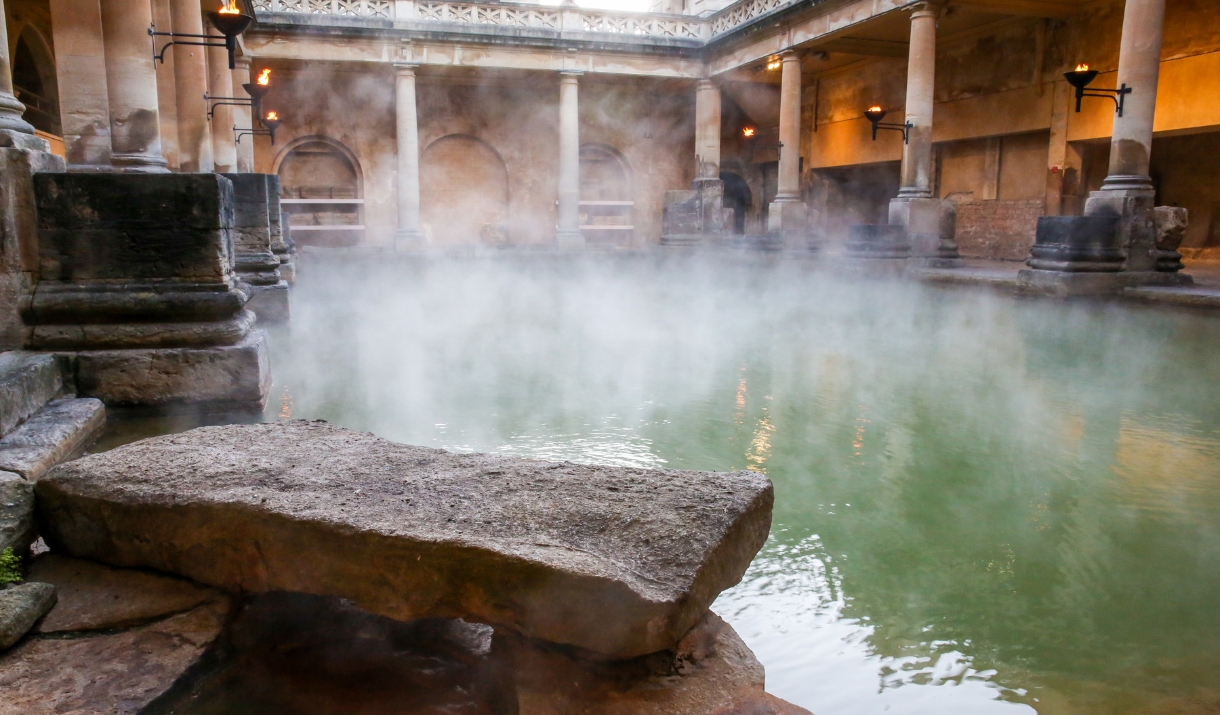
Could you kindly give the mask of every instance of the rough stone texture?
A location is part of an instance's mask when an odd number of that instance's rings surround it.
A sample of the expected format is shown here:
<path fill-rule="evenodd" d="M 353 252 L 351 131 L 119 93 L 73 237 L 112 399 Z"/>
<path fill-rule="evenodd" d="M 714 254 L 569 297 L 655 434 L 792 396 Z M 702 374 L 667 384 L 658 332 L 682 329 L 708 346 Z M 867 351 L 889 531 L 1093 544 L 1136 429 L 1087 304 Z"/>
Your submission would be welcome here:
<path fill-rule="evenodd" d="M 1154 209 L 1156 232 L 1155 246 L 1156 250 L 1156 270 L 1166 272 L 1175 272 L 1183 269 L 1182 256 L 1179 250 L 1189 225 L 1189 214 L 1187 208 L 1164 206 L 1159 206 Z"/>
<path fill-rule="evenodd" d="M 282 590 L 347 597 L 366 610 L 393 618 L 458 617 L 509 628 L 536 639 L 573 645 L 614 658 L 632 657 L 674 647 L 722 590 L 738 582 L 769 531 L 773 491 L 769 480 L 755 473 L 701 473 L 556 464 L 491 455 L 459 454 L 399 444 L 318 422 L 292 422 L 203 428 L 139 442 L 60 466 L 37 484 L 39 527 L 52 549 L 121 566 L 146 566 L 230 590 L 256 592 Z"/>
<path fill-rule="evenodd" d="M 134 715 L 163 694 L 196 663 L 219 634 L 229 609 L 228 602 L 222 601 L 207 604 L 190 611 L 141 628 L 81 638 L 34 636 L 0 657 L 0 715 L 50 715 L 79 714 Z"/>
<path fill-rule="evenodd" d="M 11 547 L 18 555 L 24 555 L 36 537 L 34 521 L 34 495 L 33 484 L 15 473 L 0 471 L 0 551 Z"/>
<path fill-rule="evenodd" d="M 36 622 L 54 606 L 56 598 L 55 586 L 49 584 L 30 581 L 0 590 L 0 650 L 8 649 L 29 632 Z"/>
<path fill-rule="evenodd" d="M 35 559 L 30 566 L 28 576 L 31 580 L 53 584 L 58 591 L 59 601 L 33 631 L 37 633 L 46 633 L 128 628 L 192 609 L 204 603 L 225 598 L 221 592 L 182 579 L 131 569 L 117 569 L 100 563 L 54 554 L 43 554 Z"/>
<path fill-rule="evenodd" d="M 49 153 L 45 140 L 9 131 L 0 132 L 0 350 L 16 349 L 24 346 L 25 328 L 18 311 L 18 306 L 31 289 L 37 260 L 37 216 L 32 178 L 37 172 L 64 171 L 64 159 Z"/>
<path fill-rule="evenodd" d="M 15 351 L 0 354 L 0 434 L 7 434 L 60 392 L 62 388 L 61 372 L 55 356 Z"/>
<path fill-rule="evenodd" d="M 111 405 L 137 405 L 210 404 L 263 405 L 270 390 L 271 375 L 265 337 L 259 331 L 252 331 L 236 344 L 206 348 L 183 347 L 179 348 L 113 350 L 81 352 L 75 356 L 75 371 L 78 394 L 97 398 Z"/>
<path fill-rule="evenodd" d="M 0 439 L 0 469 L 19 474 L 27 480 L 36 480 L 52 467 L 74 455 L 96 436 L 105 424 L 105 408 L 100 400 L 89 398 L 65 398 L 50 402 L 17 429 Z"/>
<path fill-rule="evenodd" d="M 957 212 L 957 224 L 956 239 L 959 250 L 963 256 L 1000 260 L 1022 260 L 1027 257 L 1034 242 L 1038 218 L 1045 214 L 1045 200 L 1033 200 L 1010 200 L 964 201 L 956 202 Z"/>
<path fill-rule="evenodd" d="M 31 335 L 29 347 L 44 350 L 72 350 L 84 346 L 92 349 L 161 348 L 222 346 L 236 344 L 246 337 L 255 322 L 255 314 L 250 310 L 241 310 L 216 320 L 191 322 L 186 321 L 101 324 L 59 324 L 34 326 Z"/>
<path fill-rule="evenodd" d="M 498 639 L 495 648 L 504 647 L 509 653 L 520 715 L 809 715 L 808 711 L 764 693 L 764 668 L 732 628 L 711 611 L 679 642 L 676 650 L 630 661 L 609 663 L 582 661 L 561 650 L 513 637 Z"/>
<path fill-rule="evenodd" d="M 248 304 L 249 309 L 256 313 L 261 323 L 281 323 L 288 322 L 290 315 L 289 284 L 285 281 L 281 281 L 277 284 L 269 286 L 252 286 L 251 298 Z"/>

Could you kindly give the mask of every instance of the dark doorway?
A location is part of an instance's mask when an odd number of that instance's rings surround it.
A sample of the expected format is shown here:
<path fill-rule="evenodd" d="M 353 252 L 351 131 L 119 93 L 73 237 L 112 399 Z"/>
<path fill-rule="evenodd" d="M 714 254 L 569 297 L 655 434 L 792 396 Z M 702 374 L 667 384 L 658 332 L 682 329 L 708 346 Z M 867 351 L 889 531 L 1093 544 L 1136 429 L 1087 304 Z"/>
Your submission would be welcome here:
<path fill-rule="evenodd" d="M 736 235 L 741 235 L 745 233 L 745 222 L 746 214 L 752 206 L 752 194 L 747 182 L 738 174 L 730 172 L 720 172 L 720 178 L 723 183 L 723 208 L 733 210 L 732 233 Z"/>

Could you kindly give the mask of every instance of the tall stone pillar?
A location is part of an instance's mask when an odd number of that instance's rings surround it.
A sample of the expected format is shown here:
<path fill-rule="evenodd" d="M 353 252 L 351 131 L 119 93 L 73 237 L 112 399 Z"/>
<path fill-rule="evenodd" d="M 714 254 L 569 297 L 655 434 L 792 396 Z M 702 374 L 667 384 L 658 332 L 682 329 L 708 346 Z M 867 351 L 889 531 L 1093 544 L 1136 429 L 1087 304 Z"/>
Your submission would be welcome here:
<path fill-rule="evenodd" d="M 147 30 L 152 21 L 150 0 L 101 0 L 100 4 L 105 58 L 111 141 L 111 163 L 116 170 L 140 173 L 168 172 L 161 150 L 156 72 Z"/>
<path fill-rule="evenodd" d="M 50 4 L 63 138 L 69 168 L 96 170 L 109 167 L 111 150 L 109 112 L 104 43 L 99 0 L 50 0 Z"/>
<path fill-rule="evenodd" d="M 719 89 L 712 81 L 704 79 L 698 82 L 696 90 L 696 142 L 697 178 L 719 179 L 719 174 L 721 151 L 721 98 Z"/>
<path fill-rule="evenodd" d="M 907 142 L 904 146 L 899 194 L 889 206 L 889 223 L 905 226 L 915 261 L 937 267 L 956 267 L 962 265 L 955 241 L 956 212 L 953 203 L 933 198 L 933 160 L 932 147 L 936 52 L 936 22 L 944 7 L 944 0 L 925 0 L 912 6 L 905 115 L 905 120 L 910 126 Z"/>
<path fill-rule="evenodd" d="M 801 72 L 800 57 L 795 51 L 787 51 L 781 54 L 782 65 L 779 122 L 779 139 L 780 143 L 777 194 L 768 211 L 768 233 L 776 236 L 786 246 L 792 248 L 804 247 L 807 216 L 805 204 L 801 201 L 800 184 L 800 126 L 801 104 Z"/>
<path fill-rule="evenodd" d="M 1121 40 L 1117 82 L 1132 88 L 1131 93 L 1125 96 L 1123 116 L 1114 116 L 1109 171 L 1100 190 L 1092 193 L 1086 203 L 1085 214 L 1089 216 L 1119 216 L 1117 242 L 1126 249 L 1125 271 L 1153 271 L 1156 266 L 1156 229 L 1154 213 L 1155 191 L 1149 174 L 1155 105 L 1158 87 L 1165 0 L 1126 0 Z"/>
<path fill-rule="evenodd" d="M 24 134 L 33 134 L 34 128 L 27 122 L 21 119 L 26 107 L 14 96 L 7 32 L 7 27 L 3 25 L 0 29 L 0 130 L 4 130 Z M 0 19 L 5 18 L 3 0 L 0 0 Z"/>
<path fill-rule="evenodd" d="M 578 82 L 581 72 L 563 71 L 560 78 L 559 119 L 558 221 L 556 243 L 559 248 L 579 249 L 584 247 L 584 239 L 579 229 L 579 196 L 580 192 Z"/>
<path fill-rule="evenodd" d="M 214 170 L 218 173 L 234 173 L 237 169 L 237 156 L 234 127 L 235 123 L 231 105 L 216 106 L 210 122 L 213 151 Z M 234 97 L 231 71 L 228 67 L 228 55 L 225 47 L 206 47 L 207 55 L 209 95 L 216 97 Z"/>
<path fill-rule="evenodd" d="M 417 65 L 410 63 L 396 63 L 397 73 L 396 90 L 397 146 L 397 177 L 398 227 L 395 237 L 396 250 L 416 250 L 424 246 L 424 237 L 420 228 L 420 194 L 418 122 L 416 96 L 415 71 Z"/>
<path fill-rule="evenodd" d="M 203 97 L 208 88 L 208 69 L 204 46 L 178 45 L 169 50 L 174 54 L 174 69 L 176 84 L 176 102 L 178 121 L 179 167 L 183 173 L 210 172 L 214 170 L 211 131 L 206 115 L 207 105 Z M 204 34 L 203 20 L 198 0 L 171 0 L 171 10 L 174 33 Z"/>
<path fill-rule="evenodd" d="M 253 82 L 250 69 L 251 62 L 249 57 L 242 56 L 235 58 L 235 67 L 231 72 L 231 84 L 234 94 L 229 95 L 245 99 L 248 95 L 241 85 Z M 253 136 L 245 136 L 240 143 L 236 143 L 236 172 L 241 173 L 249 173 L 254 171 L 254 141 Z M 248 106 L 233 106 L 234 124 L 240 128 L 254 128 L 252 108 Z"/>

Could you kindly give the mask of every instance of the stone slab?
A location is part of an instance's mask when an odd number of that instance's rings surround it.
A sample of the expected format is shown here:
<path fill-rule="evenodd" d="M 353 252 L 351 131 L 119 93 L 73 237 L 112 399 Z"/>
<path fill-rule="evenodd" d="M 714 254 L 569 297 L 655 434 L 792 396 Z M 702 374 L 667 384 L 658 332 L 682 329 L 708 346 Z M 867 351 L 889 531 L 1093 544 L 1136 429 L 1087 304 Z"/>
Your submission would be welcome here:
<path fill-rule="evenodd" d="M 141 628 L 78 638 L 33 636 L 0 657 L 0 715 L 90 715 L 95 714 L 134 715 L 163 695 L 194 666 L 220 633 L 228 612 L 227 602 L 214 602 Z"/>
<path fill-rule="evenodd" d="M 129 628 L 189 610 L 208 602 L 225 598 L 223 593 L 183 579 L 134 569 L 118 569 L 96 562 L 54 554 L 43 554 L 31 562 L 28 574 L 29 579 L 54 585 L 58 593 L 58 603 L 34 629 L 35 633 L 47 633 Z"/>
<path fill-rule="evenodd" d="M 36 622 L 54 606 L 56 599 L 55 587 L 50 584 L 29 581 L 0 590 L 0 651 L 10 648 L 29 632 Z"/>
<path fill-rule="evenodd" d="M 345 597 L 368 611 L 402 620 L 432 617 L 463 618 L 513 630 L 532 638 L 576 646 L 608 657 L 625 658 L 673 648 L 722 590 L 736 584 L 768 536 L 774 491 L 767 477 L 751 472 L 713 473 L 557 464 L 496 455 L 460 454 L 399 444 L 320 422 L 290 422 L 212 427 L 142 441 L 59 466 L 35 486 L 43 536 L 54 550 L 119 566 L 155 568 L 227 590 L 257 593 L 280 590 Z"/>
<path fill-rule="evenodd" d="M 1081 296 L 1116 295 L 1127 287 L 1157 285 L 1187 285 L 1193 281 L 1187 274 L 1151 271 L 1083 272 L 1031 269 L 1022 269 L 1017 276 L 1017 293 L 1027 295 L 1037 295 L 1060 298 L 1068 298 Z"/>
<path fill-rule="evenodd" d="M 105 424 L 105 409 L 102 401 L 92 398 L 64 398 L 50 402 L 17 429 L 0 439 L 0 469 L 19 474 L 27 480 L 36 480 L 52 467 L 76 454 L 98 434 Z"/>
<path fill-rule="evenodd" d="M 36 537 L 36 531 L 34 521 L 34 495 L 33 484 L 15 473 L 0 471 L 0 551 L 11 547 L 18 555 L 24 555 Z"/>
<path fill-rule="evenodd" d="M 0 434 L 7 434 L 60 392 L 62 388 L 61 370 L 54 355 L 14 351 L 0 354 Z"/>
<path fill-rule="evenodd" d="M 140 405 L 164 406 L 184 404 L 228 406 L 265 404 L 272 380 L 265 336 L 255 329 L 235 344 L 226 346 L 86 351 L 75 354 L 77 394 L 97 398 L 109 405 L 135 406 Z"/>

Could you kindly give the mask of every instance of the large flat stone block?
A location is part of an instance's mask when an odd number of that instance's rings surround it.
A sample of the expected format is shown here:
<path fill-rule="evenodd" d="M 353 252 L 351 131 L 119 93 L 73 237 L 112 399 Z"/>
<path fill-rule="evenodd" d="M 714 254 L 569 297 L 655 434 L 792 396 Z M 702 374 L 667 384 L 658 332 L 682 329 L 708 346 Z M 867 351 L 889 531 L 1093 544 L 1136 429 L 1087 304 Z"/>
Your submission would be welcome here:
<path fill-rule="evenodd" d="M 62 374 L 59 364 L 53 355 L 13 351 L 0 354 L 0 434 L 7 434 L 60 392 L 62 388 Z"/>
<path fill-rule="evenodd" d="M 105 408 L 100 400 L 89 398 L 65 398 L 50 402 L 17 429 L 0 439 L 0 469 L 21 475 L 25 479 L 36 480 L 52 467 L 79 452 L 98 434 L 105 424 Z"/>
<path fill-rule="evenodd" d="M 110 405 L 154 405 L 163 406 L 188 403 L 202 405 L 263 405 L 270 389 L 271 375 L 265 337 L 261 332 L 252 331 L 235 344 L 224 346 L 84 351 L 75 355 L 75 370 L 78 395 L 97 398 Z"/>
<path fill-rule="evenodd" d="M 371 612 L 402 620 L 435 617 L 468 619 L 510 629 L 528 637 L 573 646 L 607 657 L 626 658 L 674 648 L 723 589 L 736 584 L 768 536 L 774 491 L 766 477 L 752 472 L 712 473 L 557 464 L 492 455 L 461 454 L 404 445 L 319 422 L 290 422 L 203 428 L 139 442 L 59 466 L 36 485 L 41 532 L 55 550 L 116 565 L 150 567 L 228 590 L 258 593 L 281 590 L 342 597 Z"/>

